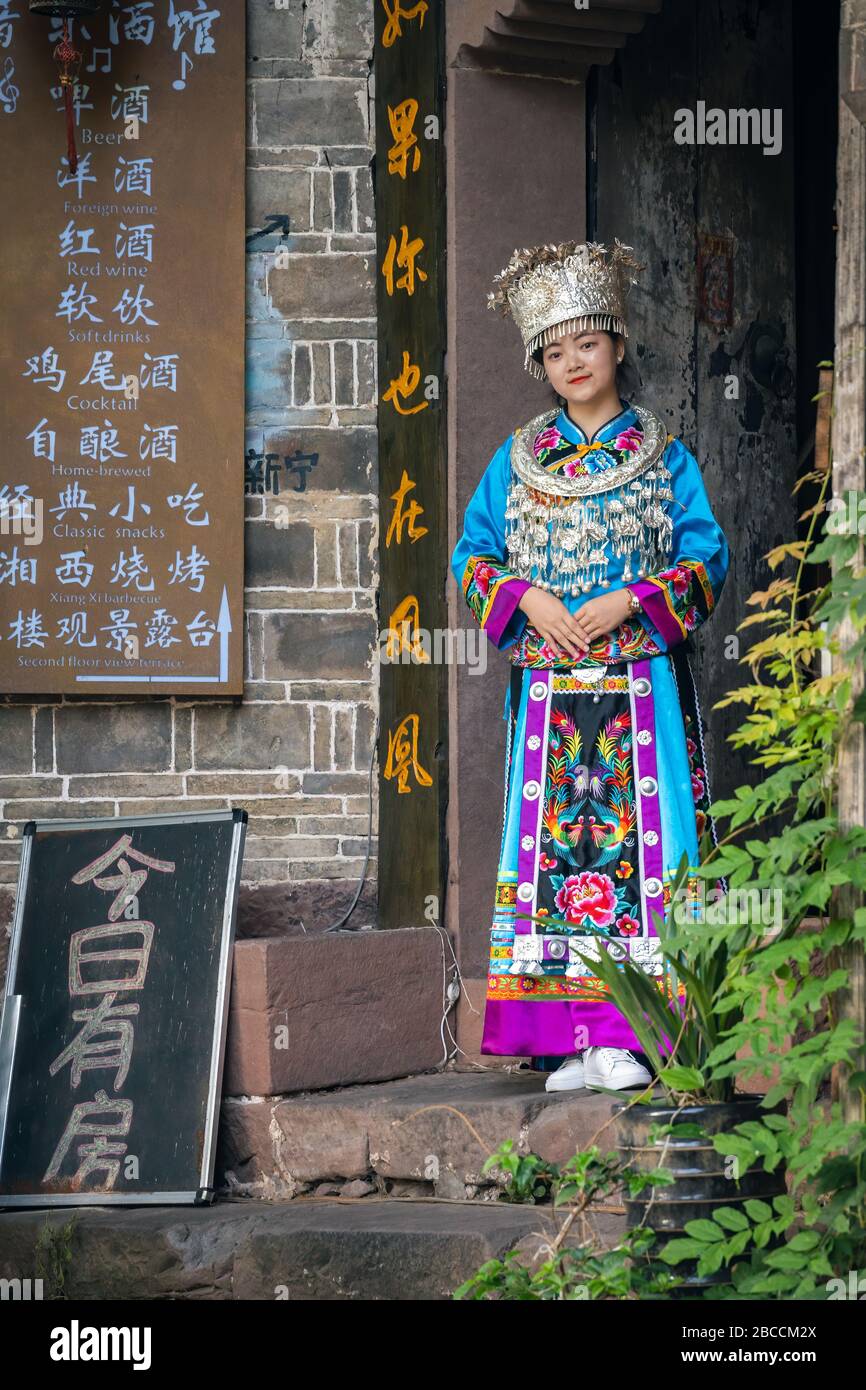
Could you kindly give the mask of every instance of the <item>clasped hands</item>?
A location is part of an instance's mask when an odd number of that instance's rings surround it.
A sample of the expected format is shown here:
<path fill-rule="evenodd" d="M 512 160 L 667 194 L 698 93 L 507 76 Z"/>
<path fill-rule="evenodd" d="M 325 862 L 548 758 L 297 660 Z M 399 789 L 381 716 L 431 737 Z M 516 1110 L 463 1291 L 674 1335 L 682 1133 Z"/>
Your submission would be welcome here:
<path fill-rule="evenodd" d="M 566 654 L 578 659 L 599 636 L 615 630 L 630 614 L 631 608 L 629 596 L 624 587 L 588 600 L 573 615 L 562 600 L 548 591 L 532 586 L 524 592 L 518 605 L 544 640 L 554 648 L 559 655 Z"/>

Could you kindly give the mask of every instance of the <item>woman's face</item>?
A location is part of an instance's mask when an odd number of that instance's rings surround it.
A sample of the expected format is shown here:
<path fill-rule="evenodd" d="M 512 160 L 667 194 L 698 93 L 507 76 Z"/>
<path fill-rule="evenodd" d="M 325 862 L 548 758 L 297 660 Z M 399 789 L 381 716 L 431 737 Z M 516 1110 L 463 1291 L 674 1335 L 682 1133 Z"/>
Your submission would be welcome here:
<path fill-rule="evenodd" d="M 623 351 L 619 336 L 614 340 L 607 332 L 584 330 L 563 335 L 546 346 L 543 351 L 542 361 L 551 385 L 567 402 L 588 407 L 616 389 L 615 383 L 617 366 Z"/>

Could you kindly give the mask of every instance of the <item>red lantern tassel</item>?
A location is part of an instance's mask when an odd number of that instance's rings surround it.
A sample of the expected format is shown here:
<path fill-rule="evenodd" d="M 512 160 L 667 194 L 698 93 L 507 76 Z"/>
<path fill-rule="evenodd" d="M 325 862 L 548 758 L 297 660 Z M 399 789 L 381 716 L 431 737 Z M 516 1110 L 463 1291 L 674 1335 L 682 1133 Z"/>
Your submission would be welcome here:
<path fill-rule="evenodd" d="M 64 18 L 62 39 L 55 49 L 53 55 L 60 68 L 60 80 L 64 95 L 67 138 L 67 156 L 70 173 L 74 175 L 77 171 L 78 161 L 75 139 L 73 94 L 75 82 L 82 55 L 72 45 L 69 37 L 68 20 Z"/>
<path fill-rule="evenodd" d="M 77 171 L 78 160 L 75 139 L 73 98 L 71 84 L 66 84 L 64 89 L 67 135 L 67 154 L 70 173 L 74 175 Z"/>

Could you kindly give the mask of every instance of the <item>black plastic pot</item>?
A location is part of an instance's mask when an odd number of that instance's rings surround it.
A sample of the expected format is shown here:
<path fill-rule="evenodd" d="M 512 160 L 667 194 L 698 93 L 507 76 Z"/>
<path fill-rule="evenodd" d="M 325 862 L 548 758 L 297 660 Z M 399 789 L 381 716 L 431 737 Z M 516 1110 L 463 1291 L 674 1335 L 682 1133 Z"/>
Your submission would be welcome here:
<path fill-rule="evenodd" d="M 637 1198 L 624 1198 L 629 1230 L 642 1224 L 670 1239 L 687 1236 L 686 1223 L 696 1219 L 712 1218 L 714 1209 L 725 1206 L 737 1208 L 753 1197 L 769 1202 L 786 1191 L 784 1168 L 770 1173 L 757 1166 L 735 1180 L 725 1174 L 725 1157 L 712 1146 L 711 1136 L 732 1131 L 737 1124 L 760 1118 L 767 1113 L 785 1114 L 787 1108 L 783 1102 L 767 1111 L 760 1108 L 764 1096 L 755 1095 L 728 1102 L 691 1105 L 678 1110 L 675 1106 L 617 1103 L 612 1107 L 617 1144 L 622 1160 L 637 1171 L 649 1171 L 661 1167 L 675 1175 L 674 1184 L 647 1190 Z M 673 1296 L 689 1296 L 708 1286 L 730 1282 L 730 1271 L 724 1267 L 712 1275 L 698 1276 L 696 1259 L 665 1267 L 683 1279 L 682 1287 L 671 1292 Z M 677 1138 L 676 1125 L 701 1125 L 706 1137 Z M 674 1125 L 674 1132 L 650 1144 L 649 1131 L 652 1125 Z M 651 1254 L 655 1259 L 667 1242 L 658 1241 Z"/>

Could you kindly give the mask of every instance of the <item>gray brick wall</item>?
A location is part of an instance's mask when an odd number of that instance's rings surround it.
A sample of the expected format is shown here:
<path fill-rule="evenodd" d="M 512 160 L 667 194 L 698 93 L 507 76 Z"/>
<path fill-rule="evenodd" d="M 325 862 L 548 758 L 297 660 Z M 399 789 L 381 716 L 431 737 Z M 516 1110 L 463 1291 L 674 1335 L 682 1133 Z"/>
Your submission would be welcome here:
<path fill-rule="evenodd" d="M 147 814 L 243 805 L 249 813 L 239 924 L 242 934 L 326 925 L 352 900 L 366 850 L 369 767 L 377 699 L 374 651 L 377 548 L 375 237 L 371 177 L 373 0 L 291 0 L 284 9 L 271 0 L 248 0 L 247 225 L 252 233 L 272 214 L 289 217 L 289 237 L 255 242 L 247 259 L 247 451 L 318 457 L 303 481 L 281 468 L 280 491 L 246 498 L 245 692 L 242 702 L 197 703 L 194 698 L 136 699 L 5 701 L 0 711 L 0 923 L 10 921 L 23 821 L 33 818 Z M 365 892 L 352 924 L 372 920 L 376 867 L 375 778 L 373 838 Z"/>

